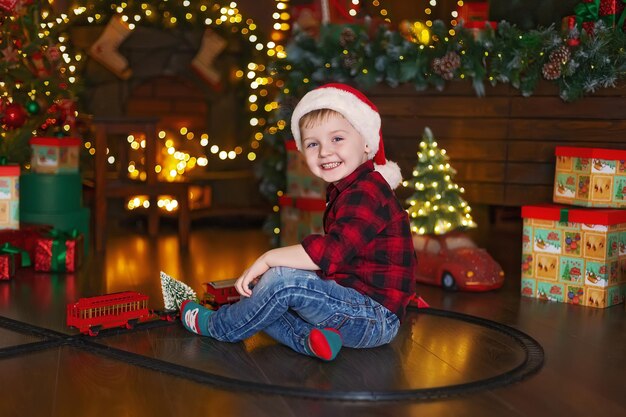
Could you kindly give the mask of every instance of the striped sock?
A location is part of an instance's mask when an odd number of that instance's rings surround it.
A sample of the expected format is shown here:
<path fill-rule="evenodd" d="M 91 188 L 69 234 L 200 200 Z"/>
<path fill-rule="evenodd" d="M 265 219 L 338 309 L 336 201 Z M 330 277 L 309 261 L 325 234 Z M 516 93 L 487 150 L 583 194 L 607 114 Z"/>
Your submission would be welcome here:
<path fill-rule="evenodd" d="M 315 328 L 310 331 L 307 341 L 307 351 L 311 356 L 315 356 L 325 361 L 332 361 L 338 354 L 342 346 L 342 339 L 340 334 L 337 330 L 330 328 L 319 329 Z"/>
<path fill-rule="evenodd" d="M 199 335 L 206 335 L 207 324 L 209 317 L 213 314 L 213 310 L 208 309 L 201 305 L 190 300 L 185 300 L 181 305 L 180 312 L 181 310 L 180 316 L 183 326 L 189 331 Z"/>

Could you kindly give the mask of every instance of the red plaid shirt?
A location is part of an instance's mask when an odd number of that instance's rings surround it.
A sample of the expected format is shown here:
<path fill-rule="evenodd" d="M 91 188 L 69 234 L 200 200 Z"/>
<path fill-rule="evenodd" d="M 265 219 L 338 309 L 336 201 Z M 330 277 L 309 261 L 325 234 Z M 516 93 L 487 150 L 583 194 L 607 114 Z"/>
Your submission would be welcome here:
<path fill-rule="evenodd" d="M 400 320 L 404 318 L 407 306 L 416 289 L 414 276 L 415 256 L 407 213 L 401 206 L 390 187 L 379 173 L 375 172 L 373 162 L 368 160 L 347 177 L 335 184 L 329 184 L 327 191 L 327 205 L 324 215 L 324 235 L 309 235 L 301 243 L 311 259 L 322 269 L 318 273 L 322 279 L 331 279 L 343 286 L 352 288 L 372 298 L 397 315 Z"/>

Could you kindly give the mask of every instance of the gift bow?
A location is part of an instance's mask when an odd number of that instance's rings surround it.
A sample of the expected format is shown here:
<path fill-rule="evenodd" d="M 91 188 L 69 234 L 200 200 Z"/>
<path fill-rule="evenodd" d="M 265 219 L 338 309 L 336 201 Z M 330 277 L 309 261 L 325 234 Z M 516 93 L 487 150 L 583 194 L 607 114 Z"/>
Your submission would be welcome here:
<path fill-rule="evenodd" d="M 580 3 L 576 5 L 574 10 L 576 15 L 576 20 L 578 24 L 582 24 L 584 22 L 595 22 L 599 20 L 609 20 L 614 15 L 610 15 L 600 16 L 599 13 L 601 0 L 592 0 L 594 1 Z M 616 27 L 620 28 L 622 27 L 626 18 L 626 8 L 621 14 Z M 626 3 L 626 0 L 621 0 L 622 3 Z M 611 23 L 610 21 L 607 23 Z"/>
<path fill-rule="evenodd" d="M 55 271 L 65 271 L 66 269 L 67 250 L 66 243 L 67 240 L 73 240 L 77 239 L 80 233 L 77 229 L 73 229 L 69 232 L 65 232 L 57 229 L 51 229 L 48 233 L 48 237 L 52 239 L 51 254 L 51 263 L 50 270 Z"/>
<path fill-rule="evenodd" d="M 0 253 L 5 254 L 21 254 L 21 267 L 27 267 L 31 266 L 31 259 L 29 253 L 25 250 L 22 249 L 7 242 L 0 246 Z"/>

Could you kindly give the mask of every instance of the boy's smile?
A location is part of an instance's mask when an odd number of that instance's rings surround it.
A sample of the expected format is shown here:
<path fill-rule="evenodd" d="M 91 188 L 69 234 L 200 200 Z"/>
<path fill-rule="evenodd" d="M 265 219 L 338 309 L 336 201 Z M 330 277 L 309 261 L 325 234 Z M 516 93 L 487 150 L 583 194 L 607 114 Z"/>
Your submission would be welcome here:
<path fill-rule="evenodd" d="M 338 114 L 333 114 L 312 126 L 302 127 L 303 147 L 303 152 L 308 166 L 313 174 L 329 183 L 334 183 L 346 177 L 362 164 L 367 161 L 370 151 L 361 135 L 345 118 Z"/>

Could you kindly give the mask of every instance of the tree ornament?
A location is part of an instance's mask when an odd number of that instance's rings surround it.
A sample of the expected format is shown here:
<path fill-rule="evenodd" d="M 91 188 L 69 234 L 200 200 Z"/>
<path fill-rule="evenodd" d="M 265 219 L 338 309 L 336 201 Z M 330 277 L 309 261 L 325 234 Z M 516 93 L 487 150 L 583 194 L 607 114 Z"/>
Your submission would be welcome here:
<path fill-rule="evenodd" d="M 50 45 L 46 50 L 46 54 L 47 58 L 52 62 L 56 62 L 59 61 L 61 57 L 61 53 L 59 47 L 56 45 Z"/>
<path fill-rule="evenodd" d="M 5 106 L 4 117 L 1 122 L 6 125 L 8 129 L 13 129 L 21 127 L 26 122 L 27 114 L 23 107 L 18 103 L 12 103 Z"/>
<path fill-rule="evenodd" d="M 434 72 L 439 75 L 445 80 L 452 80 L 454 76 L 454 71 L 460 67 L 461 62 L 460 55 L 453 51 L 450 51 L 440 58 L 435 58 L 432 62 L 432 67 Z"/>
<path fill-rule="evenodd" d="M 0 9 L 3 9 L 10 12 L 13 12 L 19 0 L 0 0 Z"/>
<path fill-rule="evenodd" d="M 26 108 L 27 112 L 31 115 L 35 115 L 39 113 L 41 109 L 41 107 L 39 103 L 35 100 L 29 100 L 26 104 Z"/>

